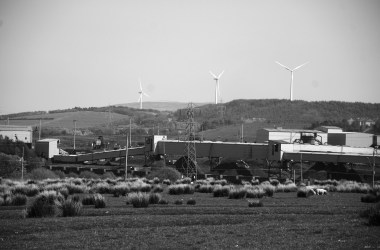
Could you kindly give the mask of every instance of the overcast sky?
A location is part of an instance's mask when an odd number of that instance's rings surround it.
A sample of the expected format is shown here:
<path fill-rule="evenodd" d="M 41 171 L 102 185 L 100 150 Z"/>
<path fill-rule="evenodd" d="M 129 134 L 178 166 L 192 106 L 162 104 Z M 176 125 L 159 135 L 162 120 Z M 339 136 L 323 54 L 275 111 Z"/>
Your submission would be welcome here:
<path fill-rule="evenodd" d="M 223 102 L 239 99 L 289 99 L 290 72 L 279 66 L 276 61 L 293 68 L 305 62 L 311 62 L 294 73 L 294 99 L 310 101 L 333 100 L 353 102 L 354 101 L 380 103 L 380 0 L 277 0 L 134 0 L 0 0 L 0 114 L 29 111 L 112 105 L 137 101 L 139 88 L 138 77 L 142 82 L 144 91 L 151 96 L 146 101 L 214 102 L 215 83 L 208 70 L 217 74 L 225 70 L 220 80 L 220 89 Z"/>

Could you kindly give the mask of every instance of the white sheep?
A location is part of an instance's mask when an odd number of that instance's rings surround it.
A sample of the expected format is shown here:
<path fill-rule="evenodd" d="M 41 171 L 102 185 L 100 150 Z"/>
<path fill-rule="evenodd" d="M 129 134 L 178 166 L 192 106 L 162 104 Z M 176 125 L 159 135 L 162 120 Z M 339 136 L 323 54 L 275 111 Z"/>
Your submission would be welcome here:
<path fill-rule="evenodd" d="M 317 195 L 327 195 L 327 190 L 319 188 L 320 189 L 316 189 L 315 191 Z"/>

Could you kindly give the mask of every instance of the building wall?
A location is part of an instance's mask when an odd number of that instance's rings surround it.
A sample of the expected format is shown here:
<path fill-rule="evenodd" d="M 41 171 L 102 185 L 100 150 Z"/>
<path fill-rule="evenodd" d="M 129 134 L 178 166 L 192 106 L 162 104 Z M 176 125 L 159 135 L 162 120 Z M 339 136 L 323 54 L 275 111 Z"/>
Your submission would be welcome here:
<path fill-rule="evenodd" d="M 25 143 L 32 143 L 32 131 L 24 130 L 26 131 L 14 130 L 1 130 L 1 127 L 0 129 L 0 136 L 1 134 L 3 138 L 7 137 L 11 140 L 16 141 L 21 141 Z"/>
<path fill-rule="evenodd" d="M 37 154 L 38 155 L 47 158 L 53 158 L 54 155 L 59 155 L 58 140 L 53 140 L 49 139 L 49 140 L 44 139 L 46 140 L 41 140 L 36 142 L 35 147 L 35 151 Z"/>
<path fill-rule="evenodd" d="M 328 144 L 331 145 L 339 145 L 343 146 L 343 145 L 347 146 L 356 147 L 370 147 L 373 143 L 373 136 L 372 134 L 362 133 L 358 133 L 355 132 L 351 133 L 329 133 L 328 136 Z"/>

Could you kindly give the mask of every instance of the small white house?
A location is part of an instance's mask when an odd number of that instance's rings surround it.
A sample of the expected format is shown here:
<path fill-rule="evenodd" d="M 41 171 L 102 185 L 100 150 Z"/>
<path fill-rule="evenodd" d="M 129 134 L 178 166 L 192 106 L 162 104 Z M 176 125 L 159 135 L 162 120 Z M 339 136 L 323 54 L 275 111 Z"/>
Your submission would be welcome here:
<path fill-rule="evenodd" d="M 58 145 L 60 141 L 58 140 L 60 139 L 41 139 L 43 140 L 38 140 L 35 145 L 35 151 L 37 154 L 39 156 L 50 159 L 51 157 L 52 159 L 54 155 L 59 155 L 59 150 Z"/>

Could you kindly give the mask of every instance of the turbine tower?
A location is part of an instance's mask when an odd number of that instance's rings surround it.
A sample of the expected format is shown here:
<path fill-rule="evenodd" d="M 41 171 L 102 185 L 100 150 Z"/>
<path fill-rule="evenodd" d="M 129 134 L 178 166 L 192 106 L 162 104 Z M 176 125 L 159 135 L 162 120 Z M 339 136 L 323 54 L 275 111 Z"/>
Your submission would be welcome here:
<path fill-rule="evenodd" d="M 224 72 L 224 70 L 217 76 L 210 71 L 210 73 L 213 77 L 216 82 L 215 89 L 215 104 L 219 103 L 218 102 L 218 98 L 220 98 L 219 80 Z"/>
<path fill-rule="evenodd" d="M 310 62 L 307 62 L 298 66 L 293 69 L 291 69 L 288 67 L 282 64 L 277 61 L 274 61 L 278 64 L 287 70 L 289 70 L 291 72 L 291 76 L 290 93 L 290 101 L 293 101 L 293 72 L 298 69 Z"/>
<path fill-rule="evenodd" d="M 140 102 L 140 109 L 142 109 L 143 98 L 143 94 L 144 95 L 148 97 L 150 96 L 148 95 L 143 91 L 141 81 L 139 78 L 140 91 L 138 92 L 140 96 L 138 101 Z"/>

